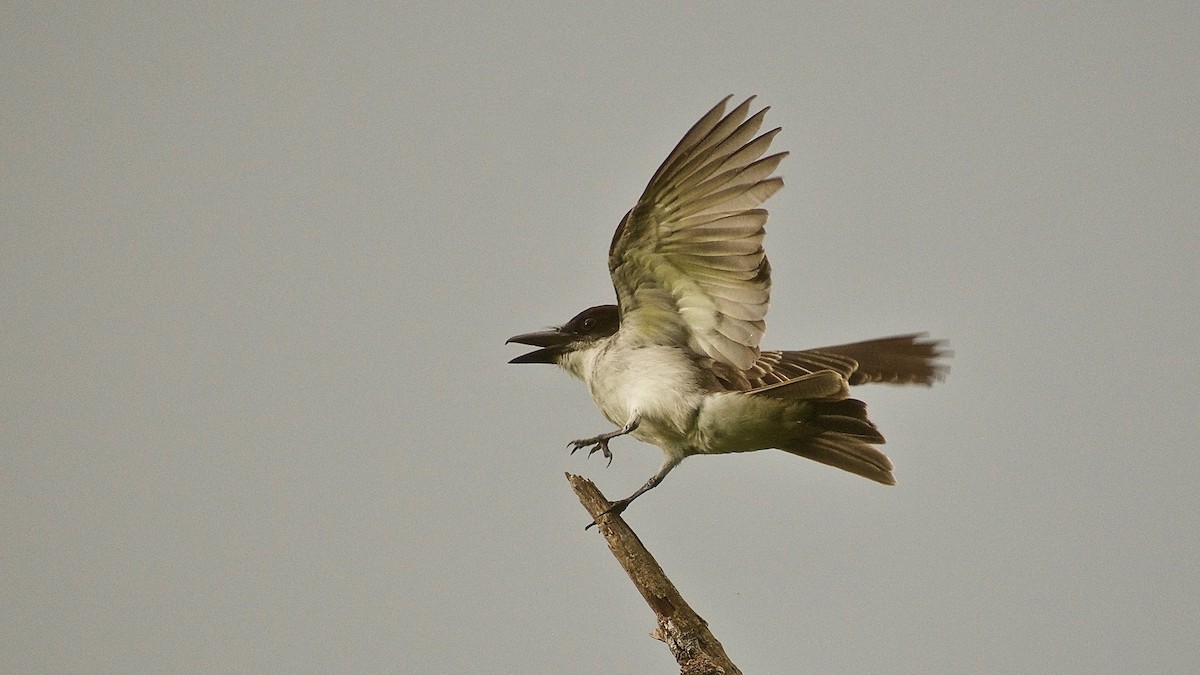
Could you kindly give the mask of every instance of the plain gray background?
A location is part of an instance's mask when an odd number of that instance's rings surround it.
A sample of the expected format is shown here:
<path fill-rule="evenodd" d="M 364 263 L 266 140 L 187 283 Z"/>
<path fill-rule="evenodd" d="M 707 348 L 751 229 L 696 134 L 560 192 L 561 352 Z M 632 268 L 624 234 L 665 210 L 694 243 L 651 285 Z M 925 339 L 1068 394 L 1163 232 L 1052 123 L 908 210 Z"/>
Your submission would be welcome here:
<path fill-rule="evenodd" d="M 7 672 L 392 672 L 671 673 L 676 667 L 665 647 L 648 637 L 653 617 L 612 559 L 562 476 L 567 470 L 592 477 L 611 498 L 627 495 L 659 465 L 658 449 L 621 439 L 612 467 L 565 452 L 567 441 L 608 429 L 580 384 L 548 367 L 505 365 L 519 350 L 503 341 L 612 299 L 604 258 L 612 229 L 681 134 L 721 96 L 758 94 L 790 155 L 780 170 L 788 186 L 770 201 L 767 245 L 776 280 L 765 348 L 801 348 L 922 329 L 951 340 L 956 353 L 949 381 L 932 388 L 861 387 L 898 470 L 894 489 L 776 452 L 688 460 L 626 517 L 745 673 L 1182 672 L 1200 670 L 1200 525 L 1197 356 L 1200 199 L 1200 12 L 1194 3 L 866 4 L 718 3 L 662 8 L 540 4 L 179 5 L 6 3 L 0 14 L 2 137 L 0 399 L 0 670 Z"/>

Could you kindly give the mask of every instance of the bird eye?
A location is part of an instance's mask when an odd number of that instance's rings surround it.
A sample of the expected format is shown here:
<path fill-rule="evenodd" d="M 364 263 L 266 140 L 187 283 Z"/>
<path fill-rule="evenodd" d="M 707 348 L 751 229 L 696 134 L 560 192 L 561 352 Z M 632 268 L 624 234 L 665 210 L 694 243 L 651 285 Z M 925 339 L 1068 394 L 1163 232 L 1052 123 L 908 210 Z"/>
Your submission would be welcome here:
<path fill-rule="evenodd" d="M 591 330 L 594 326 L 596 321 L 594 317 L 587 317 L 582 323 L 582 328 L 585 330 Z"/>

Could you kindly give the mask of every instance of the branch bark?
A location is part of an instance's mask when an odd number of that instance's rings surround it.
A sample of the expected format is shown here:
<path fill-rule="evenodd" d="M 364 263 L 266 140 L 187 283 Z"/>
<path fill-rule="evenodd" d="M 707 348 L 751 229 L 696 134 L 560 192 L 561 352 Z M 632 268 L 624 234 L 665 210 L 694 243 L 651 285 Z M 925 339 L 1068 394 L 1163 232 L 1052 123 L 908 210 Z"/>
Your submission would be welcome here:
<path fill-rule="evenodd" d="M 598 525 L 599 531 L 603 534 L 610 549 L 656 616 L 657 627 L 650 636 L 665 642 L 681 668 L 680 675 L 741 675 L 741 671 L 728 658 L 719 642 L 709 630 L 706 622 L 692 610 L 636 535 L 619 515 L 603 516 Z M 566 477 L 583 505 L 594 519 L 611 505 L 591 480 L 568 473 Z"/>

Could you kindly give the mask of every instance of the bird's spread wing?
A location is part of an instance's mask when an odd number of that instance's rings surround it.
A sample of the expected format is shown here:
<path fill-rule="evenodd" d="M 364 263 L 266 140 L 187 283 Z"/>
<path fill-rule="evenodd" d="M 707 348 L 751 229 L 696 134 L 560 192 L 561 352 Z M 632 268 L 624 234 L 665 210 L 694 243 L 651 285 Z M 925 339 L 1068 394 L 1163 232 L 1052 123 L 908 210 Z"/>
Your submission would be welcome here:
<path fill-rule="evenodd" d="M 736 371 L 714 363 L 713 371 L 727 387 L 737 390 L 754 389 L 791 380 L 824 370 L 830 370 L 839 374 L 851 385 L 879 382 L 894 384 L 916 384 L 929 385 L 944 378 L 949 367 L 940 360 L 951 355 L 942 341 L 929 339 L 922 332 L 800 351 L 763 351 L 752 368 Z"/>
<path fill-rule="evenodd" d="M 770 177 L 786 153 L 763 157 L 779 128 L 757 135 L 767 108 L 749 117 L 750 98 L 724 116 L 726 98 L 696 123 L 663 162 L 633 209 L 625 216 L 615 234 L 609 251 L 609 267 L 618 298 L 623 329 L 629 328 L 652 341 L 688 345 L 693 351 L 728 367 L 744 370 L 752 367 L 759 358 L 759 343 L 764 331 L 770 286 L 769 266 L 762 247 L 767 212 L 756 207 L 782 187 L 782 178 Z"/>

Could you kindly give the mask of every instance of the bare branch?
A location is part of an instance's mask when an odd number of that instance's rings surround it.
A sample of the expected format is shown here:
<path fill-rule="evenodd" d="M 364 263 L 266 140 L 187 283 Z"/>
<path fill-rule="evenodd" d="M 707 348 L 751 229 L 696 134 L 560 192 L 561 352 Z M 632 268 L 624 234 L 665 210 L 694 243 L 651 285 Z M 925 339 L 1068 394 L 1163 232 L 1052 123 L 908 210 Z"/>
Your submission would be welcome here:
<path fill-rule="evenodd" d="M 709 630 L 706 622 L 692 610 L 639 539 L 618 514 L 603 516 L 598 525 L 612 552 L 657 617 L 657 627 L 651 636 L 666 643 L 681 668 L 681 675 L 741 675 L 741 671 L 730 661 L 719 642 Z M 578 497 L 591 516 L 595 518 L 611 505 L 594 484 L 585 478 L 568 473 L 567 478 Z"/>

